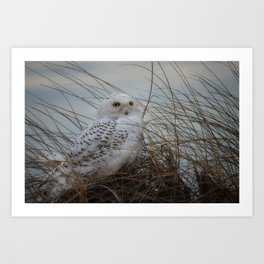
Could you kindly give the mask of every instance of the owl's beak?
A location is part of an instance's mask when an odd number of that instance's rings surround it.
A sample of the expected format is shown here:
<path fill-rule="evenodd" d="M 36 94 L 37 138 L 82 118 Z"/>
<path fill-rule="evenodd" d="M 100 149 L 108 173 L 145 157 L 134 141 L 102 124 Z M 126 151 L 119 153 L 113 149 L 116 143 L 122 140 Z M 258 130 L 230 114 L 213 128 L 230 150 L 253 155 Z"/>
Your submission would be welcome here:
<path fill-rule="evenodd" d="M 122 111 L 123 114 L 128 115 L 130 112 L 130 110 L 128 106 L 123 106 Z"/>

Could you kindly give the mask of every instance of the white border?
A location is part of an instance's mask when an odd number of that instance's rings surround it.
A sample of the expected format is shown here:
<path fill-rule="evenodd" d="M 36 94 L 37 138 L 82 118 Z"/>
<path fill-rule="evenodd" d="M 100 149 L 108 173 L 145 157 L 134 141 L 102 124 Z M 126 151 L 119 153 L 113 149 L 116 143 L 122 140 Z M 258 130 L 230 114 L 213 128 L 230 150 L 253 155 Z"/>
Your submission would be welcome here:
<path fill-rule="evenodd" d="M 252 180 L 253 176 L 252 157 L 253 136 L 252 109 L 253 92 L 252 83 L 252 48 L 246 48 L 166 48 L 58 48 L 13 48 L 12 53 L 12 143 L 12 216 L 252 216 L 253 212 L 252 195 Z M 240 203 L 236 204 L 26 204 L 24 201 L 24 168 L 25 164 L 24 155 L 24 131 L 25 126 L 24 122 L 25 104 L 25 61 L 239 61 L 240 65 Z"/>

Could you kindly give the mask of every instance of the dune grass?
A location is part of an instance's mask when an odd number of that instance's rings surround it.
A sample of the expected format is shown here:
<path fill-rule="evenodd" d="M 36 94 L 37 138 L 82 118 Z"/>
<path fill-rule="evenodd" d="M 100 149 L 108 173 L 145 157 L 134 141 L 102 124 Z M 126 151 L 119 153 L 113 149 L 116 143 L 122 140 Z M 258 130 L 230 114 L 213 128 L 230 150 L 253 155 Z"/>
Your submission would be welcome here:
<path fill-rule="evenodd" d="M 146 98 L 139 98 L 143 105 L 144 127 L 144 136 L 145 142 L 141 156 L 133 168 L 122 168 L 117 174 L 98 179 L 92 178 L 88 182 L 79 177 L 70 191 L 62 191 L 56 200 L 49 200 L 45 202 L 106 203 L 231 203 L 239 202 L 239 98 L 234 95 L 219 75 L 210 68 L 209 64 L 201 62 L 204 68 L 211 74 L 211 78 L 200 74 L 187 75 L 176 62 L 152 62 L 149 67 L 138 65 L 132 65 L 143 69 L 149 80 L 148 94 Z M 119 91 L 126 92 L 105 80 L 86 71 L 82 66 L 75 62 L 56 63 L 40 62 L 42 66 L 80 88 L 86 96 L 81 95 L 59 83 L 57 80 L 51 79 L 29 66 L 28 70 L 45 78 L 49 84 L 45 84 L 45 88 L 67 100 L 67 107 L 63 108 L 31 93 L 35 100 L 34 105 L 26 106 L 26 142 L 25 151 L 26 159 L 25 170 L 26 202 L 36 202 L 40 192 L 49 187 L 49 182 L 43 182 L 43 177 L 60 163 L 46 157 L 48 153 L 60 153 L 62 157 L 66 157 L 68 151 L 76 136 L 91 119 L 83 113 L 77 112 L 75 106 L 72 102 L 83 104 L 96 109 L 101 99 L 111 93 Z M 218 62 L 239 85 L 239 69 L 237 64 L 233 62 Z M 166 72 L 168 66 L 181 81 L 182 85 L 181 89 L 177 88 Z M 80 78 L 80 74 L 87 77 L 86 81 Z"/>

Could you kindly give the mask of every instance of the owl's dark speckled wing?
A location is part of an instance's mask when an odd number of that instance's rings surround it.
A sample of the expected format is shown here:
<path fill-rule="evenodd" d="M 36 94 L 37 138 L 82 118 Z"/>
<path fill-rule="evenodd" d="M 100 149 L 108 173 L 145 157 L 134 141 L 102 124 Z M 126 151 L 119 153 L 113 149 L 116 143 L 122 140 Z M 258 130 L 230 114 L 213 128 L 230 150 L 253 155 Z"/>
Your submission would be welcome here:
<path fill-rule="evenodd" d="M 94 159 L 98 155 L 100 156 L 110 149 L 115 149 L 121 144 L 125 141 L 128 134 L 126 130 L 117 130 L 117 122 L 114 120 L 107 120 L 105 121 L 95 122 L 86 128 L 76 140 L 75 143 L 70 152 L 70 158 L 74 161 L 81 161 L 90 159 Z"/>

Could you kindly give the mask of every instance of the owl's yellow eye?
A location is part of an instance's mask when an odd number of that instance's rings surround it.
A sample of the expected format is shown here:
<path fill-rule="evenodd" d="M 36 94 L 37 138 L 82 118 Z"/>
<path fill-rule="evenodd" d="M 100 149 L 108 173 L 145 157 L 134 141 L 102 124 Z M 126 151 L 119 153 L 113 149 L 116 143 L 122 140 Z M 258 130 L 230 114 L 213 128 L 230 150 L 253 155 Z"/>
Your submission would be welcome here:
<path fill-rule="evenodd" d="M 118 102 L 116 102 L 114 103 L 113 104 L 114 107 L 119 107 L 120 105 L 120 103 Z"/>
<path fill-rule="evenodd" d="M 133 102 L 132 101 L 128 103 L 130 104 L 128 105 L 133 106 Z"/>

